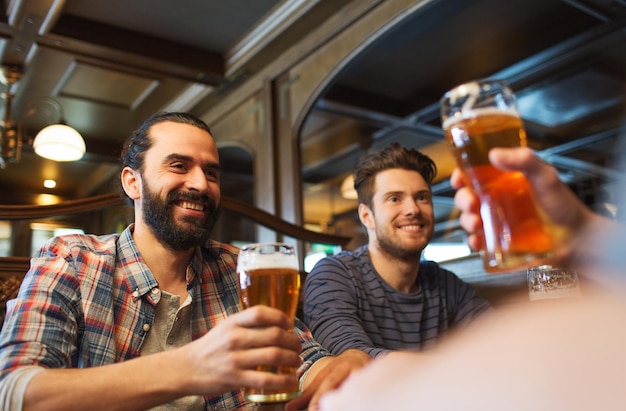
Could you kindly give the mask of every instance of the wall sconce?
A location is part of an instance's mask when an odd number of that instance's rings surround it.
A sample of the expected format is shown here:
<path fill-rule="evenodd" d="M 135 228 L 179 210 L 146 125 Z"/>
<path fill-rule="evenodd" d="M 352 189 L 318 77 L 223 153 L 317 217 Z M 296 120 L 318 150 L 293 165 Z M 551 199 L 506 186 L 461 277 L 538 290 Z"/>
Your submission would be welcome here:
<path fill-rule="evenodd" d="M 11 91 L 12 86 L 22 78 L 22 72 L 20 66 L 2 65 L 3 82 L 7 83 L 7 92 L 3 94 L 5 101 L 4 119 L 0 125 L 0 168 L 5 168 L 7 162 L 19 162 L 21 157 L 21 150 L 24 143 L 31 145 L 31 141 L 24 131 L 23 119 L 40 112 L 54 115 L 54 119 L 48 123 L 58 123 L 49 125 L 38 132 L 32 143 L 35 153 L 42 157 L 56 161 L 75 161 L 82 158 L 86 150 L 84 139 L 76 130 L 64 124 L 62 108 L 59 102 L 50 97 L 42 97 L 31 100 L 26 103 L 20 113 L 16 122 L 12 116 L 12 104 L 14 95 Z"/>

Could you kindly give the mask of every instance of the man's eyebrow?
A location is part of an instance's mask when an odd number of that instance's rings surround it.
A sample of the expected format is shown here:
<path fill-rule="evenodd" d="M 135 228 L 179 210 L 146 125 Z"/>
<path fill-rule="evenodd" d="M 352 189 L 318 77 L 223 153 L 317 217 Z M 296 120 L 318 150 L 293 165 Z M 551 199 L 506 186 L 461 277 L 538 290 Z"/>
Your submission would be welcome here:
<path fill-rule="evenodd" d="M 396 196 L 403 195 L 407 192 L 403 190 L 390 190 L 382 193 L 383 196 L 387 196 L 394 195 Z M 429 189 L 421 189 L 414 192 L 413 195 L 418 194 L 432 194 L 432 189 L 428 188 Z"/>
<path fill-rule="evenodd" d="M 385 191 L 381 193 L 381 196 L 385 198 L 387 198 L 391 196 L 400 196 L 405 193 L 404 192 L 400 190 L 392 190 L 388 191 Z"/>
<path fill-rule="evenodd" d="M 175 153 L 173 153 L 168 155 L 164 158 L 164 162 L 178 161 L 189 162 L 194 161 L 193 157 L 186 155 Z M 211 168 L 218 171 L 221 171 L 221 167 L 220 163 L 216 162 L 208 162 L 202 167 L 207 168 Z"/>
<path fill-rule="evenodd" d="M 175 161 L 183 161 L 188 162 L 193 160 L 191 156 L 190 156 L 174 153 L 168 155 L 164 158 L 164 162 Z"/>
<path fill-rule="evenodd" d="M 415 195 L 427 195 L 432 196 L 432 189 L 428 188 L 430 189 L 425 189 L 419 190 L 415 192 Z"/>

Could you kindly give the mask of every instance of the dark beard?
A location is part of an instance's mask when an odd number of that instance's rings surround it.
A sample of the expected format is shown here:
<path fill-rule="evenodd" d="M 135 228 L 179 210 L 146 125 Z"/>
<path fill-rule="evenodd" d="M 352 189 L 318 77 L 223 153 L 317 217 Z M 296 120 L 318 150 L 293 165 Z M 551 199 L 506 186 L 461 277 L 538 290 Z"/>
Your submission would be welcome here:
<path fill-rule="evenodd" d="M 220 206 L 212 199 L 206 196 L 190 192 L 169 192 L 165 202 L 161 200 L 157 194 L 152 193 L 146 185 L 145 180 L 142 184 L 143 188 L 142 209 L 144 222 L 150 227 L 159 241 L 173 250 L 186 250 L 204 244 L 209 238 L 220 211 Z M 186 200 L 200 202 L 204 204 L 205 217 L 201 219 L 185 216 L 182 224 L 176 222 L 173 216 L 173 209 L 175 202 L 181 200 Z"/>

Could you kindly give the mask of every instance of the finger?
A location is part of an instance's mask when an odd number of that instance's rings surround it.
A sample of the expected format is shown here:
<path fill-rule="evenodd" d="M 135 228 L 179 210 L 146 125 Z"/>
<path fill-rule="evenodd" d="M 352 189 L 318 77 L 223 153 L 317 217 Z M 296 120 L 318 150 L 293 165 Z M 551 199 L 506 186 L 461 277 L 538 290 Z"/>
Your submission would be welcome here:
<path fill-rule="evenodd" d="M 285 406 L 285 411 L 293 411 L 304 410 L 313 411 L 312 407 L 307 407 L 314 392 L 313 390 L 308 389 L 303 391 L 299 397 L 288 402 Z"/>
<path fill-rule="evenodd" d="M 262 327 L 248 328 L 242 327 L 236 328 L 227 334 L 223 335 L 223 339 L 228 350 L 240 350 L 267 347 L 277 347 L 297 353 L 301 351 L 302 347 L 300 339 L 290 331 L 276 326 Z"/>
<path fill-rule="evenodd" d="M 462 228 L 467 232 L 471 234 L 478 233 L 482 231 L 482 221 L 479 214 L 473 213 L 462 213 L 459 218 L 459 222 Z"/>
<path fill-rule="evenodd" d="M 262 365 L 272 367 L 286 367 L 297 368 L 301 365 L 302 361 L 298 351 L 275 347 L 263 347 L 238 351 L 234 360 L 236 363 L 238 368 L 247 369 L 256 369 L 257 366 Z"/>
<path fill-rule="evenodd" d="M 478 198 L 475 193 L 468 188 L 464 187 L 459 189 L 455 194 L 454 199 L 454 204 L 461 212 L 478 214 L 480 211 L 480 203 Z"/>
<path fill-rule="evenodd" d="M 293 320 L 281 311 L 277 309 L 262 305 L 258 305 L 246 309 L 232 316 L 236 318 L 237 324 L 243 327 L 258 327 L 277 326 L 284 329 L 291 329 L 293 326 Z"/>
<path fill-rule="evenodd" d="M 531 171 L 542 163 L 530 148 L 523 147 L 509 148 L 497 147 L 491 149 L 488 154 L 490 162 L 496 167 L 501 169 L 518 170 L 526 172 Z"/>
<path fill-rule="evenodd" d="M 284 389 L 290 389 L 299 383 L 296 375 L 292 374 L 282 373 L 282 374 L 266 371 L 246 370 L 240 373 L 239 382 L 241 386 L 256 388 L 277 389 L 275 390 Z"/>
<path fill-rule="evenodd" d="M 467 243 L 470 248 L 471 249 L 475 251 L 483 250 L 484 246 L 484 236 L 480 233 L 475 233 L 473 234 L 468 235 L 467 239 Z"/>
<path fill-rule="evenodd" d="M 465 181 L 463 177 L 463 175 L 460 169 L 459 168 L 455 168 L 452 173 L 450 177 L 450 183 L 453 188 L 458 189 L 464 186 L 465 186 Z"/>
<path fill-rule="evenodd" d="M 540 183 L 545 180 L 547 176 L 552 174 L 556 177 L 553 167 L 541 160 L 531 149 L 524 147 L 516 148 L 493 148 L 489 153 L 489 161 L 496 167 L 503 170 L 514 170 L 523 172 L 530 180 L 537 179 L 536 183 Z"/>
<path fill-rule="evenodd" d="M 580 199 L 560 180 L 556 169 L 543 161 L 527 148 L 503 149 L 491 149 L 489 156 L 490 160 L 499 168 L 522 171 L 527 176 L 536 199 L 538 203 L 552 222 L 558 225 L 570 226 L 576 224 L 583 219 L 579 211 L 586 208 L 582 206 L 577 207 L 573 204 L 581 204 Z M 562 207 L 566 203 L 571 203 L 571 207 Z"/>

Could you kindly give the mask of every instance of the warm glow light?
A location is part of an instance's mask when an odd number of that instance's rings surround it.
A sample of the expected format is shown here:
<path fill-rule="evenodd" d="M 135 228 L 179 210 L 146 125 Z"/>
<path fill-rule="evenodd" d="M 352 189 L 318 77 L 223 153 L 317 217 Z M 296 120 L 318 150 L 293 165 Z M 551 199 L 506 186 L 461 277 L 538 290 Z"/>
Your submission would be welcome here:
<path fill-rule="evenodd" d="M 342 197 L 346 198 L 347 199 L 357 199 L 358 197 L 356 190 L 354 188 L 354 178 L 352 174 L 351 174 L 344 179 L 341 186 L 341 191 Z"/>
<path fill-rule="evenodd" d="M 44 180 L 43 184 L 45 188 L 47 188 L 51 189 L 56 187 L 56 182 L 55 180 L 47 179 L 48 180 Z"/>
<path fill-rule="evenodd" d="M 35 138 L 33 145 L 35 153 L 42 157 L 56 161 L 74 161 L 82 158 L 86 150 L 85 142 L 80 134 L 75 130 L 67 125 L 59 124 L 55 124 L 46 127 L 39 132 Z"/>
<path fill-rule="evenodd" d="M 38 194 L 35 200 L 35 204 L 40 206 L 45 205 L 52 205 L 57 204 L 61 202 L 61 198 L 58 196 L 50 194 Z"/>

